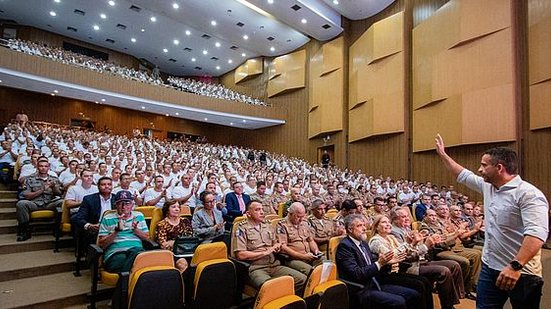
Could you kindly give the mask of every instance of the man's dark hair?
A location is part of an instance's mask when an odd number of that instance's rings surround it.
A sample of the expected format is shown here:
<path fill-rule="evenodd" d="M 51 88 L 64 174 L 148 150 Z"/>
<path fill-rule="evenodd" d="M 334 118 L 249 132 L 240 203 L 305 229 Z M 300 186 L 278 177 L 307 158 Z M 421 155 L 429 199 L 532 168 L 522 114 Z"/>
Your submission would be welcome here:
<path fill-rule="evenodd" d="M 357 209 L 357 207 L 356 203 L 352 200 L 348 199 L 350 200 L 347 200 L 343 201 L 341 205 L 341 209 L 344 209 L 348 211 L 353 209 Z"/>
<path fill-rule="evenodd" d="M 258 187 L 262 186 L 266 186 L 266 183 L 263 181 L 257 181 L 256 186 Z"/>
<path fill-rule="evenodd" d="M 503 165 L 508 174 L 517 174 L 518 161 L 516 152 L 513 149 L 505 147 L 495 147 L 485 151 L 484 154 L 488 154 L 491 158 L 491 162 L 494 166 L 499 164 Z"/>
<path fill-rule="evenodd" d="M 384 198 L 380 196 L 376 196 L 374 199 L 374 203 L 377 202 L 385 202 Z"/>

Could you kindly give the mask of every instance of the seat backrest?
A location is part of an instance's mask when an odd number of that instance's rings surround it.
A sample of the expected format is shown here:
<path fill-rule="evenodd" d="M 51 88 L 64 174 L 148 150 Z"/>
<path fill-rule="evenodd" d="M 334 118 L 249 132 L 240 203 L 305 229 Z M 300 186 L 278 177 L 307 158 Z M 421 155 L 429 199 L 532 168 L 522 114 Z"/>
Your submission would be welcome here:
<path fill-rule="evenodd" d="M 157 206 L 138 206 L 133 210 L 141 212 L 146 220 L 150 220 L 152 219 L 153 211 L 156 207 Z"/>
<path fill-rule="evenodd" d="M 417 221 L 413 221 L 415 222 L 412 222 L 412 229 L 415 230 L 419 230 L 420 228 L 421 222 Z"/>
<path fill-rule="evenodd" d="M 197 247 L 194 253 L 190 264 L 193 266 L 196 266 L 205 261 L 217 259 L 227 259 L 227 248 L 224 242 L 214 242 L 212 243 L 202 244 Z"/>
<path fill-rule="evenodd" d="M 326 216 L 330 219 L 332 219 L 337 216 L 338 212 L 336 209 L 331 209 L 327 211 Z"/>
<path fill-rule="evenodd" d="M 275 214 L 270 214 L 265 216 L 265 220 L 271 221 L 275 219 L 279 219 L 280 218 L 279 215 Z"/>
<path fill-rule="evenodd" d="M 326 261 L 321 264 L 315 267 L 311 272 L 309 276 L 305 285 L 304 292 L 304 297 L 307 297 L 313 294 L 314 289 L 321 284 L 332 280 L 336 280 L 337 274 L 336 269 L 336 265 L 332 262 Z"/>
<path fill-rule="evenodd" d="M 168 266 L 153 266 L 143 268 L 130 274 L 128 292 L 128 308 L 136 309 L 147 308 L 182 308 L 184 303 L 184 287 L 181 274 L 176 268 Z"/>
<path fill-rule="evenodd" d="M 169 266 L 174 267 L 174 261 L 173 252 L 166 250 L 153 250 L 151 251 L 146 251 L 141 253 L 137 255 L 132 267 L 131 272 L 135 272 L 141 269 L 149 267 L 158 266 Z"/>
<path fill-rule="evenodd" d="M 152 215 L 149 230 L 150 239 L 154 241 L 156 241 L 156 229 L 158 222 L 159 222 L 164 219 L 161 208 L 155 208 L 152 213 Z"/>
<path fill-rule="evenodd" d="M 262 285 L 258 294 L 255 302 L 254 309 L 258 309 L 263 308 L 267 304 L 272 301 L 289 295 L 294 295 L 294 279 L 290 276 L 286 275 L 268 280 Z"/>
<path fill-rule="evenodd" d="M 64 200 L 62 204 L 62 212 L 61 217 L 60 228 L 61 232 L 69 232 L 71 231 L 71 227 L 70 216 L 71 218 L 70 211 L 66 205 L 66 201 Z"/>
<path fill-rule="evenodd" d="M 336 251 L 338 246 L 341 241 L 345 236 L 344 235 L 342 236 L 337 236 L 330 238 L 328 246 L 328 254 L 329 258 L 332 262 L 336 263 Z"/>
<path fill-rule="evenodd" d="M 180 215 L 184 215 L 189 216 L 187 215 L 191 216 L 192 214 L 191 215 L 191 210 L 190 206 L 186 205 L 181 205 L 180 208 Z"/>
<path fill-rule="evenodd" d="M 220 259 L 213 259 L 204 261 L 198 264 L 195 273 L 193 284 L 193 308 L 229 308 L 235 300 L 235 294 L 237 290 L 237 280 L 235 267 L 233 263 L 225 257 Z M 219 291 L 214 298 L 213 291 Z"/>
<path fill-rule="evenodd" d="M 239 223 L 247 219 L 247 217 L 245 216 L 238 216 L 240 217 L 236 217 L 233 222 L 232 227 L 230 238 L 230 251 L 229 253 L 231 257 L 235 257 L 235 256 L 234 252 L 237 241 L 237 238 L 236 231 L 238 227 Z"/>
<path fill-rule="evenodd" d="M 279 203 L 278 206 L 278 216 L 281 218 L 283 218 L 284 214 L 285 202 L 281 203 Z"/>

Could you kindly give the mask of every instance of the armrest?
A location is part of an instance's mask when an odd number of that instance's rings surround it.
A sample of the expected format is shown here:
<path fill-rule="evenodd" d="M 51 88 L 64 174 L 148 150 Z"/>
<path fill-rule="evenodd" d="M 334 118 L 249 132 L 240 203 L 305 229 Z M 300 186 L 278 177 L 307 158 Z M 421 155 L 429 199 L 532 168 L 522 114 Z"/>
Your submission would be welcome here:
<path fill-rule="evenodd" d="M 103 255 L 104 251 L 102 248 L 95 244 L 90 244 L 88 247 L 88 258 L 91 265 L 96 264 L 96 266 L 99 262 L 100 257 Z"/>
<path fill-rule="evenodd" d="M 144 239 L 146 240 L 142 240 L 142 243 L 145 249 L 148 250 L 155 250 L 160 249 L 160 245 L 156 242 L 152 240 L 148 239 Z"/>
<path fill-rule="evenodd" d="M 337 280 L 339 280 L 346 284 L 349 292 L 349 295 L 355 294 L 357 292 L 364 289 L 364 286 L 365 285 L 354 282 L 340 278 Z"/>
<path fill-rule="evenodd" d="M 236 258 L 230 256 L 228 259 L 233 262 L 236 266 L 236 268 L 239 268 L 248 270 L 248 269 L 251 264 L 248 262 L 236 259 Z"/>
<path fill-rule="evenodd" d="M 321 293 L 316 293 L 309 296 L 304 298 L 304 299 L 306 303 L 306 308 L 318 308 L 321 296 Z"/>

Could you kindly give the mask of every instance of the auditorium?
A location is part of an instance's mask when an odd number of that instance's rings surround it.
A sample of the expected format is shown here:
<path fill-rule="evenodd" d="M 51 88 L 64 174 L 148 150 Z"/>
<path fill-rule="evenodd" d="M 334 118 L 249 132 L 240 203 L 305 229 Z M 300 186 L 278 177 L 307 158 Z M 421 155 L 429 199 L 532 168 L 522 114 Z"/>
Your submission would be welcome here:
<path fill-rule="evenodd" d="M 549 199 L 551 188 L 551 58 L 544 55 L 551 50 L 551 0 L 0 0 L 0 308 L 87 308 L 326 309 L 397 308 L 402 309 L 547 308 L 551 287 L 544 282 L 551 269 L 551 251 Z"/>

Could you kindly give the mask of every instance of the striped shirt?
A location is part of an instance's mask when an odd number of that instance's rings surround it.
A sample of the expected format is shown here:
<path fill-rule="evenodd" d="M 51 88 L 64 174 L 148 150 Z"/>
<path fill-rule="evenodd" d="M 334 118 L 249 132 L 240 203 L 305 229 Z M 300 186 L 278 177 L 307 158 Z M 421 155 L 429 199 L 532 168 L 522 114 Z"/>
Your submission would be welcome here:
<path fill-rule="evenodd" d="M 125 221 L 123 230 L 118 233 L 113 243 L 105 250 L 104 257 L 104 261 L 107 261 L 114 253 L 125 251 L 131 248 L 140 247 L 138 248 L 143 248 L 141 239 L 133 233 L 132 225 L 134 220 L 138 222 L 137 228 L 143 232 L 148 233 L 148 228 L 142 213 L 134 211 L 132 211 L 132 215 L 127 219 Z M 119 221 L 117 212 L 110 213 L 107 213 L 103 218 L 100 225 L 98 236 L 106 236 L 113 232 L 117 226 Z"/>

